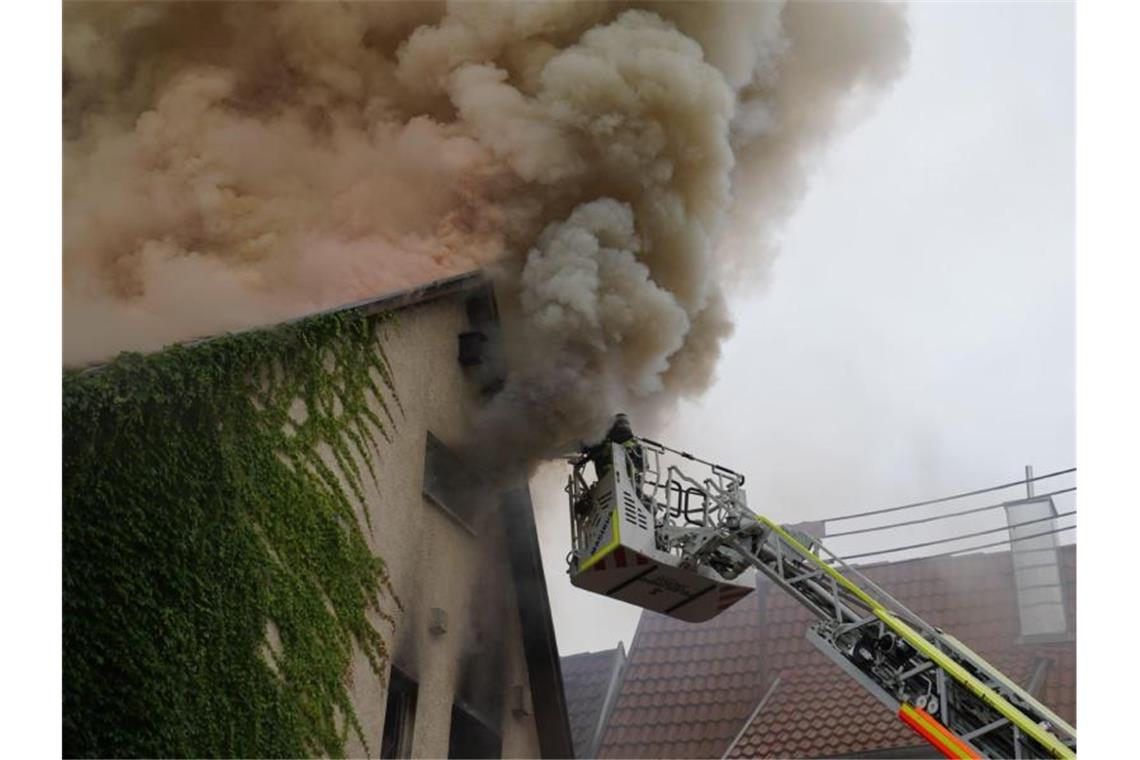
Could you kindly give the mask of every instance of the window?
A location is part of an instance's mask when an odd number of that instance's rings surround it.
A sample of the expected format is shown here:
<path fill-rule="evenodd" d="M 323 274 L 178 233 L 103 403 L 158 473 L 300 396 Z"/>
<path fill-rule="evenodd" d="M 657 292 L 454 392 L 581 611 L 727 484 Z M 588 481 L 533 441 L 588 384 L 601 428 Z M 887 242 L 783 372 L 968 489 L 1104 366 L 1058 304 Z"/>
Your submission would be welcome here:
<path fill-rule="evenodd" d="M 1010 528 L 1013 566 L 1019 616 L 1021 637 L 1025 639 L 1065 637 L 1068 633 L 1065 602 L 1058 559 L 1056 535 L 1039 535 L 1054 528 L 1055 523 L 1047 519 L 1057 514 L 1051 497 L 1026 499 L 1005 504 L 1007 523 L 1011 526 L 1021 523 L 1031 524 Z"/>
<path fill-rule="evenodd" d="M 458 704 L 453 704 L 452 710 L 448 758 L 499 758 L 501 754 L 501 736 L 483 722 Z"/>
<path fill-rule="evenodd" d="M 432 502 L 474 535 L 475 500 L 473 490 L 477 487 L 473 475 L 464 465 L 461 459 L 428 431 L 426 444 L 423 489 L 424 495 Z"/>
<path fill-rule="evenodd" d="M 388 695 L 379 757 L 386 759 L 393 758 L 410 758 L 418 688 L 415 682 L 397 669 L 393 667 L 390 672 Z"/>

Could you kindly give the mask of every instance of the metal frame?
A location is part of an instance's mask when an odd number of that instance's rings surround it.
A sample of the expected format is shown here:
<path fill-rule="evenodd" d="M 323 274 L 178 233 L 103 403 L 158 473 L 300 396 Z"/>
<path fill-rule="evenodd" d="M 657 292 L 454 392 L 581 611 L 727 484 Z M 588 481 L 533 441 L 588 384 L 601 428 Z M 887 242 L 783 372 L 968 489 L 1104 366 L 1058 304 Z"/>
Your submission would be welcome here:
<path fill-rule="evenodd" d="M 1076 731 L 961 643 L 922 620 L 875 586 L 876 596 L 828 564 L 827 550 L 813 551 L 764 518 L 756 517 L 766 538 L 765 546 L 775 545 L 775 550 L 756 552 L 752 557 L 757 563 L 770 565 L 772 572 L 764 573 L 799 599 L 805 599 L 820 619 L 808 632 L 809 640 L 886 705 L 910 703 L 931 713 L 951 732 L 984 757 L 1075 757 Z M 788 570 L 800 564 L 831 568 L 830 583 L 819 584 L 807 579 L 808 574 Z M 871 615 L 848 619 L 848 610 L 867 608 Z M 775 561 L 765 561 L 768 553 L 776 555 Z M 788 546 L 799 556 L 789 558 Z"/>
<path fill-rule="evenodd" d="M 1073 728 L 962 643 L 922 619 L 810 536 L 788 530 L 747 509 L 743 475 L 653 441 L 638 439 L 645 462 L 638 482 L 642 503 L 653 512 L 657 546 L 678 558 L 680 568 L 711 568 L 728 579 L 753 566 L 819 618 L 805 633 L 809 642 L 895 713 L 909 704 L 948 732 L 962 748 L 986 757 L 1043 758 L 1075 758 L 1076 734 Z M 585 459 L 576 460 L 567 488 L 572 503 L 585 494 L 586 482 L 582 475 Z M 670 456 L 705 465 L 709 472 L 700 480 L 685 474 Z M 576 552 L 583 542 L 582 526 L 574 526 L 571 533 Z M 612 466 L 631 467 L 628 458 Z M 696 497 L 699 509 L 689 504 Z"/>

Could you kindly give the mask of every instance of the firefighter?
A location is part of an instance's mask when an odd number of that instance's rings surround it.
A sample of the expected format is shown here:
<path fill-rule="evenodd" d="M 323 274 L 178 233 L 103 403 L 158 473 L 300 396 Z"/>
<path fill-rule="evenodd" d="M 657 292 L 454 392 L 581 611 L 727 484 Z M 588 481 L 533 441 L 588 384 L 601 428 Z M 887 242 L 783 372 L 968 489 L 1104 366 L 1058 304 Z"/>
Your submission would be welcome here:
<path fill-rule="evenodd" d="M 633 478 L 639 483 L 644 472 L 645 462 L 644 452 L 640 444 L 634 436 L 627 416 L 623 412 L 615 416 L 615 421 L 609 433 L 610 440 L 621 445 L 625 450 L 633 466 Z"/>
<path fill-rule="evenodd" d="M 574 513 L 577 518 L 584 520 L 591 513 L 593 506 L 593 495 L 596 484 L 590 484 L 584 494 L 578 498 L 574 505 Z"/>
<path fill-rule="evenodd" d="M 624 444 L 631 440 L 633 436 L 631 425 L 626 414 L 622 413 L 617 413 L 615 417 L 614 421 L 606 437 L 615 443 Z"/>
<path fill-rule="evenodd" d="M 634 436 L 628 417 L 623 413 L 618 413 L 604 440 L 597 445 L 587 449 L 587 455 L 594 463 L 596 476 L 600 480 L 608 473 L 612 464 L 612 458 L 609 454 L 609 444 L 614 443 L 621 445 L 629 457 L 633 465 L 635 479 L 639 481 L 644 470 L 644 452 Z"/>

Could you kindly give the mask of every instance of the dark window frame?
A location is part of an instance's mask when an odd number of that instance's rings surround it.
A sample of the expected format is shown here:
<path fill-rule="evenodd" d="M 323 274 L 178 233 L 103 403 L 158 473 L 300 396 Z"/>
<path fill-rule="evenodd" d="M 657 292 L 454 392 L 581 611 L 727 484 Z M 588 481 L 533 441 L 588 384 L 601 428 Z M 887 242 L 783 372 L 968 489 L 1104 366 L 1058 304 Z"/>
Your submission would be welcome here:
<path fill-rule="evenodd" d="M 473 710 L 457 699 L 452 705 L 449 735 L 448 758 L 502 758 L 502 732 L 493 728 Z"/>
<path fill-rule="evenodd" d="M 390 670 L 384 722 L 380 746 L 380 758 L 386 759 L 411 758 L 411 754 L 418 697 L 418 683 L 408 675 L 393 666 Z"/>
<path fill-rule="evenodd" d="M 462 481 L 466 473 L 466 469 L 461 459 L 437 437 L 429 431 L 426 435 L 424 460 L 423 491 L 424 497 L 473 536 L 477 536 L 470 502 L 464 499 L 462 491 L 464 487 Z"/>

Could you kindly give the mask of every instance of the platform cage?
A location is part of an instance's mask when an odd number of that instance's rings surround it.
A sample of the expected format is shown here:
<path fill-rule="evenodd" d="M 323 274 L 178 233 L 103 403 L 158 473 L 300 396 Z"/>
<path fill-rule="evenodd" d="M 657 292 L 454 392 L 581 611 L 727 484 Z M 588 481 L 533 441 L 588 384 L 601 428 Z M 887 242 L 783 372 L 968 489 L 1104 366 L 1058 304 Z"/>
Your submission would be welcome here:
<path fill-rule="evenodd" d="M 733 525 L 747 509 L 743 475 L 641 437 L 622 444 L 609 442 L 571 460 L 572 468 L 566 488 L 570 507 L 572 546 L 567 562 L 574 585 L 688 621 L 707 620 L 738 601 L 755 587 L 755 571 L 738 562 L 694 561 L 693 548 L 719 528 Z"/>

